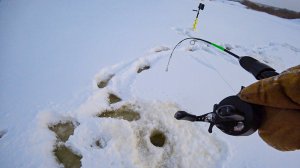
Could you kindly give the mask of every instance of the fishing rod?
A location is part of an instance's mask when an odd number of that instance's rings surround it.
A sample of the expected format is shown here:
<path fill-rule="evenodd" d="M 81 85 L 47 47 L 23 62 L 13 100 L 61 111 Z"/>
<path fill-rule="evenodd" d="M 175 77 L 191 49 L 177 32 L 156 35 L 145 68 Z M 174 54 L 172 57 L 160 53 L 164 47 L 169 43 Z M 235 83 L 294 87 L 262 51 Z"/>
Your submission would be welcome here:
<path fill-rule="evenodd" d="M 232 56 L 238 60 L 240 64 L 244 69 L 250 73 L 258 80 L 273 76 L 278 74 L 273 68 L 265 64 L 260 62 L 252 57 L 246 56 L 242 56 L 242 57 L 236 54 L 221 46 L 207 40 L 199 38 L 191 37 L 187 38 L 186 38 L 178 42 L 173 49 L 169 57 L 166 69 L 167 72 L 169 69 L 169 65 L 174 53 L 175 49 L 183 42 L 187 40 L 192 40 L 194 44 L 196 41 L 200 41 L 210 45 Z"/>
<path fill-rule="evenodd" d="M 194 41 L 195 44 L 195 41 L 201 41 L 208 44 L 213 46 L 220 50 L 225 52 L 238 59 L 240 58 L 239 56 L 233 53 L 227 49 L 221 46 L 206 40 L 200 38 L 190 37 L 188 38 L 186 38 L 178 42 L 173 49 L 170 55 L 166 69 L 167 72 L 168 70 L 168 69 L 171 59 L 176 48 L 183 42 L 187 40 L 191 40 Z"/>
<path fill-rule="evenodd" d="M 238 95 L 233 95 L 228 97 L 227 97 L 218 103 L 214 105 L 212 112 L 207 113 L 203 115 L 198 116 L 188 113 L 184 111 L 177 111 L 174 116 L 178 120 L 185 120 L 193 122 L 196 121 L 202 122 L 206 122 L 211 123 L 207 132 L 212 133 L 213 126 L 215 126 L 225 133 L 229 135 L 238 136 L 244 136 L 249 135 L 255 132 L 258 128 L 260 124 L 261 120 L 261 114 L 255 112 L 262 107 L 254 104 L 248 103 L 240 99 Z M 259 80 L 274 76 L 279 74 L 273 68 L 249 56 L 239 56 L 236 54 L 221 46 L 206 40 L 199 38 L 190 37 L 182 40 L 176 44 L 171 53 L 169 58 L 166 70 L 167 72 L 172 57 L 175 50 L 181 43 L 187 40 L 191 40 L 195 43 L 196 41 L 200 41 L 209 44 L 222 51 L 232 56 L 238 60 L 241 67 L 250 73 L 258 80 Z"/>

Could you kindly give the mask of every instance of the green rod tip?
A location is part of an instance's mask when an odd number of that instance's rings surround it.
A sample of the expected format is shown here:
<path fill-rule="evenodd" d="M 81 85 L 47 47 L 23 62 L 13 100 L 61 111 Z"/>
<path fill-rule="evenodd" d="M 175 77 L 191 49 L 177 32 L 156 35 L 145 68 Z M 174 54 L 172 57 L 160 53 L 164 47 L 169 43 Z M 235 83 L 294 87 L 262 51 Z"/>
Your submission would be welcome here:
<path fill-rule="evenodd" d="M 225 50 L 225 48 L 214 43 L 211 43 L 211 45 L 223 51 Z"/>

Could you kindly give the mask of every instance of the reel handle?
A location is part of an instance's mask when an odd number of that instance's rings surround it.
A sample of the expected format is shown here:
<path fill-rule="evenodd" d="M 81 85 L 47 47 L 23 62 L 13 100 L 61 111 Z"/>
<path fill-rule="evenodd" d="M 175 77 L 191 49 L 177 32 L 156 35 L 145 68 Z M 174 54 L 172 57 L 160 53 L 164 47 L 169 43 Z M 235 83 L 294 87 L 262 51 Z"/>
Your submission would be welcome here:
<path fill-rule="evenodd" d="M 174 116 L 177 120 L 185 120 L 193 122 L 196 121 L 206 122 L 210 123 L 210 125 L 208 131 L 210 133 L 212 133 L 212 129 L 215 124 L 213 120 L 214 120 L 215 116 L 213 113 L 215 112 L 208 113 L 200 116 L 193 115 L 184 111 L 177 111 Z"/>
<path fill-rule="evenodd" d="M 193 115 L 184 111 L 177 111 L 174 116 L 177 120 L 185 120 L 193 122 L 198 120 L 197 116 L 195 115 Z"/>

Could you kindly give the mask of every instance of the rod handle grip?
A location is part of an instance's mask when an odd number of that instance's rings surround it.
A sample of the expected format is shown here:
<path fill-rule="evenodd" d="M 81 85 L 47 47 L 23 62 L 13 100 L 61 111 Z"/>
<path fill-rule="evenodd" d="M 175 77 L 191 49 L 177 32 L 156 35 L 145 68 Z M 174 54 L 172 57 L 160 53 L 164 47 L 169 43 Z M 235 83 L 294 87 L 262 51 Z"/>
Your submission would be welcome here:
<path fill-rule="evenodd" d="M 257 80 L 259 80 L 270 77 L 278 75 L 278 73 L 271 67 L 257 60 L 252 57 L 248 56 L 242 56 L 244 57 L 240 57 L 239 60 L 240 65 L 247 71 L 251 73 Z"/>

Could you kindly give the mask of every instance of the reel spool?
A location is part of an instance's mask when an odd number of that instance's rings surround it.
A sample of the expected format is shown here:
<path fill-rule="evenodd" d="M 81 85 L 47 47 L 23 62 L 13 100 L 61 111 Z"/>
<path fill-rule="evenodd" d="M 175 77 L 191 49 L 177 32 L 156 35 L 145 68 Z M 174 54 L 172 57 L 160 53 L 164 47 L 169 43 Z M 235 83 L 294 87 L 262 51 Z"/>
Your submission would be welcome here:
<path fill-rule="evenodd" d="M 216 123 L 215 122 L 216 127 L 220 129 L 223 132 L 229 135 L 238 136 L 245 136 L 250 135 L 255 132 L 258 128 L 260 124 L 261 120 L 261 115 L 256 112 L 259 107 L 255 105 L 247 103 L 243 101 L 237 96 L 229 96 L 221 101 L 219 104 L 215 104 L 214 109 L 215 114 L 216 112 L 216 119 L 220 121 L 215 121 Z M 227 118 L 227 121 L 224 121 L 223 117 Z"/>

